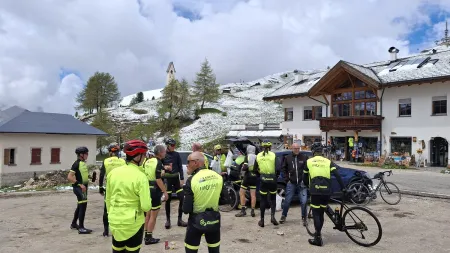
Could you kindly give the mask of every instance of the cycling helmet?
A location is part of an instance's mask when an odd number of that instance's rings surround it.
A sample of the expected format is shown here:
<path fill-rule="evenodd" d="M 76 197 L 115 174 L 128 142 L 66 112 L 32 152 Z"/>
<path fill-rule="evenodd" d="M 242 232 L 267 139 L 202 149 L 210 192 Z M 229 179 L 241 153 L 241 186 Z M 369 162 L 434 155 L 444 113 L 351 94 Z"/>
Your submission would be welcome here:
<path fill-rule="evenodd" d="M 124 146 L 123 152 L 128 156 L 134 157 L 140 154 L 146 154 L 148 150 L 147 146 L 143 141 L 139 140 L 133 140 L 126 142 Z"/>
<path fill-rule="evenodd" d="M 313 146 L 311 147 L 311 151 L 315 157 L 317 155 L 322 155 L 322 147 L 320 146 Z"/>
<path fill-rule="evenodd" d="M 262 147 L 271 147 L 272 145 L 272 143 L 268 140 L 263 140 L 263 142 L 261 144 Z"/>
<path fill-rule="evenodd" d="M 78 155 L 83 154 L 87 154 L 89 152 L 88 148 L 83 146 L 84 147 L 80 147 L 76 148 L 75 153 L 76 154 Z"/>
<path fill-rule="evenodd" d="M 214 150 L 221 150 L 222 149 L 221 145 L 215 145 L 214 148 Z"/>
<path fill-rule="evenodd" d="M 168 138 L 165 142 L 166 145 L 176 145 L 176 141 L 174 139 L 170 138 Z"/>
<path fill-rule="evenodd" d="M 119 149 L 119 145 L 116 143 L 111 143 L 108 147 L 108 151 L 111 152 L 117 152 Z"/>

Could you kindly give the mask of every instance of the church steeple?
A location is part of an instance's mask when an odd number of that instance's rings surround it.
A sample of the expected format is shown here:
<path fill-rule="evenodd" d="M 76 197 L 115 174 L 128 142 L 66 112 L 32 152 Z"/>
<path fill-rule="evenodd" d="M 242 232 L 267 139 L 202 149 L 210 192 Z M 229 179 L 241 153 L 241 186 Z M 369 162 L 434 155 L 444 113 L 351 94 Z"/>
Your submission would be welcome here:
<path fill-rule="evenodd" d="M 448 26 L 448 22 L 446 19 L 446 28 L 444 34 L 444 39 L 443 37 L 440 41 L 436 41 L 436 44 L 439 45 L 447 45 L 445 46 L 450 47 L 450 40 Z"/>
<path fill-rule="evenodd" d="M 166 85 L 168 85 L 172 79 L 175 79 L 175 72 L 176 74 L 175 68 L 173 62 L 170 62 L 167 68 L 166 72 L 167 74 Z"/>

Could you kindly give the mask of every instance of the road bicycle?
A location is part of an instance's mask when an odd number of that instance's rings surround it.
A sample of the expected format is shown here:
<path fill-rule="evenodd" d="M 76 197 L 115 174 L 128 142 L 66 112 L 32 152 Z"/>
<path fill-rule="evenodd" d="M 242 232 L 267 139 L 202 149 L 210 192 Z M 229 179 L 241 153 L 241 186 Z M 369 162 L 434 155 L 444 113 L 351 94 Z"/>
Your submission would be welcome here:
<path fill-rule="evenodd" d="M 382 239 L 382 227 L 377 217 L 369 210 L 366 207 L 358 206 L 349 207 L 344 203 L 345 195 L 344 193 L 342 200 L 339 200 L 331 198 L 330 200 L 339 204 L 341 208 L 337 207 L 333 210 L 331 206 L 327 204 L 325 212 L 334 225 L 333 229 L 337 229 L 338 231 L 345 232 L 348 237 L 354 242 L 360 246 L 369 247 L 376 245 Z M 313 208 L 310 208 L 307 217 L 305 226 L 309 235 L 314 236 L 315 232 L 312 212 Z M 374 231 L 374 239 L 367 239 L 366 234 Z M 374 228 L 369 229 L 369 225 L 374 225 Z"/>
<path fill-rule="evenodd" d="M 358 205 L 366 205 L 373 200 L 377 198 L 377 192 L 379 192 L 381 197 L 386 203 L 391 205 L 395 205 L 399 203 L 401 199 L 401 193 L 398 187 L 393 183 L 385 181 L 385 175 L 390 176 L 393 174 L 391 169 L 390 171 L 386 171 L 377 173 L 372 179 L 379 179 L 379 183 L 373 186 L 372 187 L 370 183 L 366 182 L 371 179 L 363 178 L 350 184 L 348 187 L 348 191 L 350 195 L 350 200 L 354 203 Z"/>
<path fill-rule="evenodd" d="M 229 212 L 237 208 L 240 199 L 239 197 L 239 193 L 236 189 L 240 189 L 240 184 L 234 181 L 231 181 L 230 177 L 229 177 L 225 175 L 223 176 L 224 180 L 224 184 L 223 186 L 226 190 L 228 194 L 227 199 L 223 199 L 220 201 L 219 210 L 223 212 Z"/>

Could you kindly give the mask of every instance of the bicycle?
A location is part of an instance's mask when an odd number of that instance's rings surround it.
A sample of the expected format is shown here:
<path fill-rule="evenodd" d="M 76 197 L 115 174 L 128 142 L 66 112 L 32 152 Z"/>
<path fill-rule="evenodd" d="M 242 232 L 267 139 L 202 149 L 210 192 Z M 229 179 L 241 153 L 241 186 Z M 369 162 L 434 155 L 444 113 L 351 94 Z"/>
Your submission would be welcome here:
<path fill-rule="evenodd" d="M 370 210 L 365 207 L 359 206 L 348 207 L 345 203 L 345 194 L 343 194 L 342 201 L 335 199 L 331 198 L 330 200 L 336 202 L 341 205 L 339 210 L 337 206 L 334 212 L 328 203 L 325 212 L 330 219 L 334 225 L 333 229 L 336 229 L 342 232 L 345 232 L 348 237 L 354 242 L 360 246 L 369 247 L 376 245 L 381 239 L 382 235 L 382 228 L 380 223 L 378 219 Z M 351 231 L 355 231 L 360 234 L 361 239 L 365 240 L 366 236 L 362 233 L 369 231 L 367 220 L 363 221 L 360 217 L 362 214 L 358 215 L 355 214 L 355 212 L 360 211 L 364 214 L 367 214 L 375 221 L 378 232 L 374 241 L 368 242 L 362 242 L 357 240 L 355 235 L 351 234 Z M 307 231 L 310 236 L 314 236 L 315 234 L 314 223 L 312 213 L 312 208 L 309 209 L 307 217 L 305 226 Z M 346 220 L 347 216 L 352 219 L 348 222 Z M 353 219 L 354 224 L 351 223 Z"/>
<path fill-rule="evenodd" d="M 230 180 L 228 176 L 224 175 L 223 177 L 224 179 L 224 183 L 223 187 L 226 188 L 228 195 L 228 199 L 222 201 L 222 205 L 219 205 L 219 210 L 223 212 L 229 212 L 237 208 L 240 199 L 239 197 L 239 193 L 235 188 L 235 187 L 239 187 L 240 188 L 239 184 L 235 182 Z"/>
<path fill-rule="evenodd" d="M 390 171 L 386 171 L 377 173 L 372 179 L 377 179 L 381 182 L 373 187 L 366 181 L 370 180 L 364 178 L 349 185 L 348 189 L 351 194 L 350 200 L 354 203 L 360 205 L 366 205 L 370 202 L 377 197 L 377 191 L 379 191 L 381 197 L 387 204 L 391 205 L 395 205 L 399 203 L 401 199 L 401 193 L 399 189 L 395 184 L 390 182 L 386 182 L 385 178 L 385 174 L 389 174 L 386 176 L 390 176 L 393 174 L 391 169 Z M 394 197 L 393 201 L 387 199 L 387 197 L 392 195 Z"/>

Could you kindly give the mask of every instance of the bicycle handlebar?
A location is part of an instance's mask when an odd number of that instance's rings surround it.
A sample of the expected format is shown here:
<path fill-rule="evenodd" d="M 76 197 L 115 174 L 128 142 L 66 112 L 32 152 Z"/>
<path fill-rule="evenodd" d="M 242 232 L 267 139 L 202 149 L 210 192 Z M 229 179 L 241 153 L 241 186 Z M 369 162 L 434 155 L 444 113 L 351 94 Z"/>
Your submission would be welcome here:
<path fill-rule="evenodd" d="M 379 172 L 383 174 L 383 175 L 387 173 L 388 173 L 388 176 L 394 175 L 393 174 L 392 170 L 388 170 L 390 171 Z"/>

